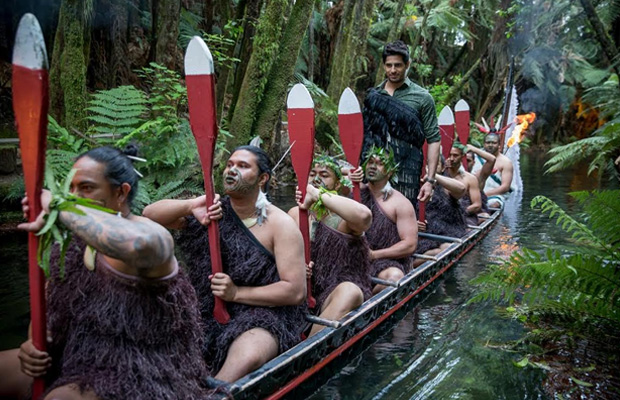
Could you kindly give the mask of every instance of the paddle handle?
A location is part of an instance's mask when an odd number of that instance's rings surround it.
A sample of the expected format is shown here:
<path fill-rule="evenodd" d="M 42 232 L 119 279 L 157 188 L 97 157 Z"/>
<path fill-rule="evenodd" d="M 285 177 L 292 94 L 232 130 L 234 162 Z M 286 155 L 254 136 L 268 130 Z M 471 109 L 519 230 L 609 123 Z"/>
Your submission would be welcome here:
<path fill-rule="evenodd" d="M 352 187 L 353 195 L 353 199 L 358 202 L 361 202 L 361 198 L 360 183 L 358 182 L 353 182 L 353 189 Z"/>
<path fill-rule="evenodd" d="M 308 211 L 300 208 L 299 211 L 299 226 L 301 231 L 304 244 L 304 250 L 305 260 L 306 264 L 309 264 L 311 255 L 310 252 L 310 237 L 309 218 Z M 309 308 L 314 308 L 316 305 L 316 299 L 312 295 L 312 290 L 311 277 L 307 277 L 307 304 Z"/>
<path fill-rule="evenodd" d="M 208 226 L 209 245 L 211 260 L 211 265 L 212 273 L 215 274 L 219 272 L 223 272 L 223 268 L 220 249 L 220 244 L 219 225 L 217 221 L 211 221 Z M 216 321 L 221 324 L 227 324 L 230 319 L 224 300 L 214 295 L 215 301 L 213 314 Z M 213 184 L 210 174 L 205 174 L 205 187 L 207 203 L 207 209 L 214 204 L 214 200 L 215 196 Z"/>
<path fill-rule="evenodd" d="M 422 172 L 421 176 L 424 176 L 426 172 L 427 159 L 428 147 L 428 143 L 425 141 L 423 145 L 423 155 Z M 418 221 L 423 222 L 425 221 L 425 207 L 426 203 L 424 202 L 419 201 L 418 204 L 419 215 L 418 216 Z"/>

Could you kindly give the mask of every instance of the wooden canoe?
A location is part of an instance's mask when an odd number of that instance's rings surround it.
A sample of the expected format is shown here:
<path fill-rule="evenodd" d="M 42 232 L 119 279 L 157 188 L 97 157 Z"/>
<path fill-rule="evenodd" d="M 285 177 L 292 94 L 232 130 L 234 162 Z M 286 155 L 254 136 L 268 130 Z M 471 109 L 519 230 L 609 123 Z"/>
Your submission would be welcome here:
<path fill-rule="evenodd" d="M 449 247 L 434 257 L 419 257 L 426 259 L 424 263 L 403 277 L 398 283 L 388 287 L 365 302 L 358 308 L 345 315 L 341 320 L 333 322 L 317 334 L 276 357 L 256 370 L 233 383 L 222 388 L 229 393 L 221 398 L 250 399 L 266 398 L 271 399 L 278 399 L 286 397 L 297 398 L 299 387 L 305 386 L 320 374 L 321 370 L 343 356 L 349 356 L 356 344 L 366 337 L 389 318 L 397 311 L 420 296 L 427 288 L 461 258 L 486 235 L 497 221 L 503 209 L 491 209 L 492 214 L 478 226 L 471 226 L 466 235 L 458 240 L 450 240 L 444 237 L 444 241 L 451 242 Z"/>

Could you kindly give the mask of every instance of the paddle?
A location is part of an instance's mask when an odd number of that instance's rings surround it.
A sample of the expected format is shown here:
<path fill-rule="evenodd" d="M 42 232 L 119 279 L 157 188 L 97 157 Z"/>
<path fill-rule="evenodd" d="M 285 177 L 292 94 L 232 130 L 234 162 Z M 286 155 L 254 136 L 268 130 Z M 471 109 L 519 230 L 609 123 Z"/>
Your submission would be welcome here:
<path fill-rule="evenodd" d="M 352 90 L 347 87 L 343 92 L 340 98 L 338 109 L 338 123 L 341 142 L 348 162 L 354 167 L 353 170 L 358 169 L 363 142 L 364 129 L 363 126 L 363 118 L 358 100 Z M 358 182 L 353 182 L 353 197 L 357 202 L 361 202 L 360 186 Z"/>
<path fill-rule="evenodd" d="M 428 150 L 428 144 L 425 140 L 423 147 L 423 154 L 422 175 L 426 175 L 427 156 Z M 419 213 L 418 217 L 418 221 L 424 222 L 425 220 L 425 207 L 426 203 L 421 201 L 419 202 L 418 203 L 418 209 Z"/>
<path fill-rule="evenodd" d="M 13 104 L 19 139 L 25 184 L 29 207 L 28 221 L 33 222 L 41 212 L 41 196 L 45 159 L 47 129 L 48 97 L 48 65 L 44 39 L 38 22 L 35 16 L 28 13 L 23 16 L 18 26 L 13 54 L 13 75 L 12 82 Z M 46 351 L 46 322 L 45 285 L 44 274 L 37 261 L 38 237 L 31 231 L 28 235 L 30 303 L 31 313 L 32 339 L 34 346 L 41 351 Z M 44 379 L 38 377 L 33 383 L 32 398 L 37 399 L 42 395 L 45 389 Z"/>
<path fill-rule="evenodd" d="M 470 131 L 470 110 L 469 106 L 465 100 L 461 99 L 456 103 L 455 108 L 455 113 L 456 129 L 460 143 L 465 146 L 467 145 L 469 137 Z M 467 169 L 468 166 L 466 157 L 462 157 L 462 163 L 464 168 Z"/>
<path fill-rule="evenodd" d="M 314 146 L 314 104 L 308 91 L 303 84 L 296 84 L 291 90 L 288 95 L 287 102 L 289 141 L 296 144 L 291 149 L 291 154 L 292 164 L 298 180 L 298 187 L 302 194 L 302 204 L 306 195 L 306 189 L 308 182 L 308 178 L 312 165 Z M 310 248 L 309 225 L 308 211 L 299 208 L 299 224 L 304 242 L 305 260 L 307 264 L 310 262 Z M 308 307 L 313 308 L 316 306 L 316 301 L 312 296 L 311 280 L 308 277 L 307 288 L 308 292 L 307 297 L 307 301 Z"/>
<path fill-rule="evenodd" d="M 441 138 L 442 155 L 447 159 L 449 155 L 454 139 L 454 116 L 450 107 L 446 106 L 441 110 L 438 119 L 438 121 Z"/>
<path fill-rule="evenodd" d="M 188 98 L 188 102 L 191 128 L 196 141 L 203 172 L 207 204 L 207 208 L 213 205 L 215 197 L 212 174 L 214 153 L 218 131 L 216 119 L 215 86 L 213 60 L 210 52 L 204 41 L 199 36 L 194 36 L 189 43 L 184 59 Z M 213 274 L 223 271 L 220 249 L 219 231 L 217 221 L 211 221 L 208 227 L 209 247 Z M 221 298 L 215 296 L 214 317 L 220 324 L 226 324 L 230 319 L 225 303 Z"/>

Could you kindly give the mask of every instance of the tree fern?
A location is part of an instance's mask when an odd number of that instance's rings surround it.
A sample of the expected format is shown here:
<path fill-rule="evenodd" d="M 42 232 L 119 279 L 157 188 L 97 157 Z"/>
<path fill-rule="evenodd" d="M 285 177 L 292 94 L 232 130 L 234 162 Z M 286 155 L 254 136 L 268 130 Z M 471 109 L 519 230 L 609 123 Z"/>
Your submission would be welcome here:
<path fill-rule="evenodd" d="M 144 93 L 132 86 L 121 86 L 113 89 L 98 91 L 92 95 L 92 99 L 89 101 L 87 109 L 89 112 L 88 120 L 92 123 L 90 132 L 96 134 L 112 134 L 115 136 L 122 136 L 131 132 L 145 122 L 145 118 L 148 111 L 148 101 Z"/>
<path fill-rule="evenodd" d="M 511 304 L 519 303 L 518 312 L 527 316 L 536 315 L 552 321 L 557 324 L 574 328 L 607 329 L 611 326 L 620 327 L 620 228 L 617 222 L 620 218 L 620 191 L 580 192 L 570 194 L 584 209 L 584 223 L 569 215 L 550 199 L 540 196 L 533 199 L 531 206 L 550 216 L 573 240 L 571 245 L 565 246 L 569 252 L 548 248 L 543 255 L 526 248 L 514 253 L 503 264 L 490 266 L 488 270 L 473 281 L 481 289 L 471 301 L 505 301 Z"/>

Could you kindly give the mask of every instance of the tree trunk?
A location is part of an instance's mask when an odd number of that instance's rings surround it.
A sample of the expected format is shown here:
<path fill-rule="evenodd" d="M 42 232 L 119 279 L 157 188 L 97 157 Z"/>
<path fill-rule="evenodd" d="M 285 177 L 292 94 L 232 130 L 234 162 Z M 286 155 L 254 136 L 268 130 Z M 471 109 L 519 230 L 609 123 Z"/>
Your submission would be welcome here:
<path fill-rule="evenodd" d="M 88 62 L 88 50 L 89 44 L 87 40 L 90 36 L 85 33 L 88 29 L 86 6 L 92 6 L 92 0 L 87 1 L 79 0 L 63 0 L 60 8 L 58 25 L 54 42 L 54 47 L 50 75 L 51 112 L 60 124 L 69 128 L 74 128 L 84 131 L 87 125 L 86 116 L 87 93 L 86 88 L 86 74 Z"/>
<path fill-rule="evenodd" d="M 450 88 L 448 93 L 445 98 L 445 104 L 448 105 L 452 104 L 453 100 L 460 94 L 460 92 L 472 75 L 476 70 L 480 64 L 481 58 L 475 63 L 474 63 L 462 78 L 458 85 L 454 85 Z"/>
<path fill-rule="evenodd" d="M 338 32 L 336 39 L 331 63 L 329 84 L 327 90 L 327 94 L 333 99 L 335 95 L 339 95 L 342 90 L 343 71 L 347 65 L 347 50 L 349 47 L 349 41 L 352 34 L 353 19 L 356 0 L 344 0 L 344 6 Z"/>
<path fill-rule="evenodd" d="M 603 51 L 606 55 L 616 74 L 620 75 L 620 69 L 617 64 L 618 60 L 618 50 L 613 42 L 608 35 L 604 26 L 597 14 L 590 0 L 579 0 L 584 10 L 588 20 L 594 31 Z"/>
<path fill-rule="evenodd" d="M 222 66 L 223 65 L 215 66 L 220 68 L 217 71 L 216 105 L 217 104 L 216 108 L 218 115 L 218 120 L 220 120 L 224 114 L 224 102 L 226 95 L 226 91 L 229 82 L 229 78 L 234 70 L 234 62 L 230 65 Z M 238 22 L 242 19 L 245 12 L 247 1 L 243 0 L 238 3 L 236 13 L 234 17 Z M 234 57 L 237 45 L 241 42 L 242 38 L 237 36 L 235 45 L 230 47 L 227 52 L 228 58 Z"/>
<path fill-rule="evenodd" d="M 257 119 L 254 125 L 253 134 L 257 134 L 266 142 L 271 139 L 274 128 L 284 105 L 288 86 L 292 79 L 296 63 L 304 36 L 308 26 L 313 9 L 314 0 L 297 0 L 294 6 L 279 47 L 278 56 L 271 69 L 263 98 L 258 109 Z"/>
<path fill-rule="evenodd" d="M 155 40 L 153 61 L 170 69 L 175 70 L 177 66 L 177 60 L 180 55 L 177 46 L 177 41 L 179 33 L 180 7 L 180 2 L 177 0 L 154 0 L 154 32 Z"/>
<path fill-rule="evenodd" d="M 232 96 L 226 119 L 230 121 L 232 120 L 242 84 L 253 50 L 253 39 L 255 35 L 256 27 L 262 6 L 263 0 L 249 0 L 246 10 L 243 27 L 243 36 L 236 56 L 241 60 L 235 67 L 233 77 Z M 227 88 L 231 85 L 228 83 Z"/>
<path fill-rule="evenodd" d="M 395 41 L 400 35 L 401 30 L 400 21 L 403 13 L 406 0 L 399 0 L 395 11 L 393 16 L 393 20 L 386 40 L 386 44 Z M 381 63 L 379 64 L 375 78 L 375 86 L 379 85 L 384 79 L 385 73 Z"/>
<path fill-rule="evenodd" d="M 327 89 L 327 94 L 333 99 L 338 99 L 345 88 L 354 84 L 362 70 L 363 65 L 359 62 L 360 58 L 366 56 L 366 46 L 369 29 L 375 2 L 375 0 L 361 0 L 356 2 L 352 7 L 349 1 L 345 1 L 345 6 L 339 34 L 339 39 L 336 46 L 329 85 Z M 347 9 L 351 6 L 351 10 Z"/>
<path fill-rule="evenodd" d="M 262 99 L 270 70 L 277 56 L 280 40 L 282 36 L 282 19 L 288 4 L 287 0 L 270 0 L 266 7 L 264 14 L 260 18 L 253 44 L 254 48 L 243 81 L 230 125 L 231 140 L 232 144 L 245 143 L 251 138 L 252 129 L 260 103 Z"/>

